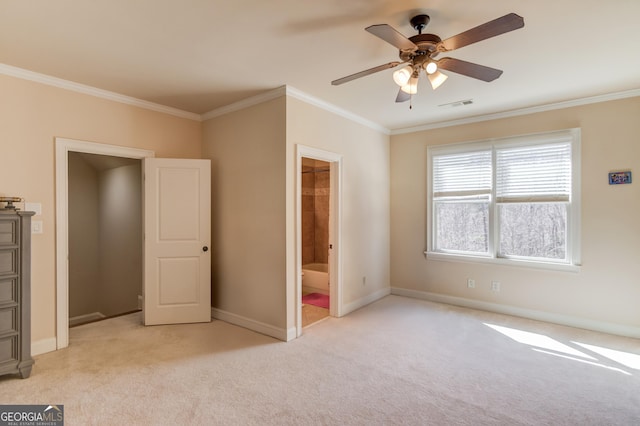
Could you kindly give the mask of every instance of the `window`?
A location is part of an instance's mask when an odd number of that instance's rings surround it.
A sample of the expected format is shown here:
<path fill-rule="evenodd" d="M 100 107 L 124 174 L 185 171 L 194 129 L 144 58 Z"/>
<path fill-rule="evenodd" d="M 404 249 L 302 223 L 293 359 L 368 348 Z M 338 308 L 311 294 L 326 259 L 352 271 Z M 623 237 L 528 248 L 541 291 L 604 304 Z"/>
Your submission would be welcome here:
<path fill-rule="evenodd" d="M 579 128 L 564 131 L 508 138 L 504 139 L 430 148 L 428 154 L 429 165 L 428 254 L 430 258 L 462 258 L 493 261 L 564 265 L 577 265 L 579 261 Z"/>

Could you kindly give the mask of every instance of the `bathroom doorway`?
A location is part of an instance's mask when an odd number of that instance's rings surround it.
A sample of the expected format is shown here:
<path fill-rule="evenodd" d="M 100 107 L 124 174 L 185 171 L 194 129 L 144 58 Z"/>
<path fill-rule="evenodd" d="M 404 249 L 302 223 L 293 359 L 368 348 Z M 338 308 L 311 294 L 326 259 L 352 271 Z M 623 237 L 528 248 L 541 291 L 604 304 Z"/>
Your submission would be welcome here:
<path fill-rule="evenodd" d="M 342 155 L 303 145 L 296 144 L 296 231 L 295 256 L 296 260 L 295 273 L 296 279 L 292 302 L 295 309 L 295 337 L 301 336 L 303 328 L 303 287 L 306 294 L 315 293 L 322 295 L 326 292 L 328 297 L 329 309 L 324 311 L 323 319 L 342 316 L 342 278 L 341 221 Z M 319 267 L 327 271 L 314 271 L 310 268 L 303 279 L 303 239 L 304 235 L 302 223 L 303 210 L 302 206 L 303 192 L 303 178 L 306 186 L 310 186 L 313 179 L 313 189 L 309 187 L 304 190 L 308 197 L 326 194 L 327 199 L 321 199 L 320 203 L 328 201 L 328 225 L 321 232 L 327 235 L 326 239 L 319 241 L 319 249 L 316 245 L 316 236 L 311 237 L 307 236 L 307 246 L 310 250 L 313 240 L 313 260 L 307 250 L 304 261 L 323 264 L 325 258 L 320 252 L 326 253 L 326 267 Z M 309 279 L 319 279 L 320 284 L 309 283 Z M 315 186 L 316 174 L 320 183 L 317 192 Z M 320 254 L 321 262 L 316 262 L 316 253 Z M 305 321 L 304 326 L 309 325 L 314 318 L 309 321 Z M 328 298 L 316 296 L 322 300 Z M 307 212 L 312 210 L 307 205 Z M 324 273 L 326 277 L 317 276 Z M 305 172 L 309 172 L 303 174 L 303 162 Z M 328 188 L 321 187 L 328 184 Z M 307 224 L 308 229 L 312 227 Z"/>
<path fill-rule="evenodd" d="M 331 297 L 329 273 L 330 241 L 329 233 L 331 188 L 331 171 L 329 162 L 306 157 L 302 157 L 301 174 L 301 231 L 302 237 L 301 252 L 302 260 L 301 264 L 302 276 L 302 328 L 306 327 L 330 316 L 330 303 Z"/>

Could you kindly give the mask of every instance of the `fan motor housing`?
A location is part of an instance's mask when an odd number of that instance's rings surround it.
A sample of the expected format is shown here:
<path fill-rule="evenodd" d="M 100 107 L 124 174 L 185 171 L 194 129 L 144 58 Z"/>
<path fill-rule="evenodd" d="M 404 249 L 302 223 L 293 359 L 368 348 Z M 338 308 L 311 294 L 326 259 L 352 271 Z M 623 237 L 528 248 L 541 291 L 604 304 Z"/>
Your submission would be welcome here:
<path fill-rule="evenodd" d="M 409 38 L 409 40 L 418 46 L 418 50 L 411 51 L 409 50 L 401 50 L 399 56 L 402 61 L 407 61 L 417 56 L 423 56 L 434 57 L 438 55 L 437 47 L 440 42 L 441 44 L 441 38 L 434 34 L 419 34 Z"/>

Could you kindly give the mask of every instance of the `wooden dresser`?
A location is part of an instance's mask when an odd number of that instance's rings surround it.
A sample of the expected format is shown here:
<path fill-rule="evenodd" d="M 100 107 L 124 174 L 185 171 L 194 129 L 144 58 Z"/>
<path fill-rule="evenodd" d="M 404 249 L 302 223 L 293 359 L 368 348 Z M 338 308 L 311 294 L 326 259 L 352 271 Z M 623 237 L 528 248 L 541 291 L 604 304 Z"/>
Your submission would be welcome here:
<path fill-rule="evenodd" d="M 30 306 L 31 218 L 35 213 L 10 209 L 0 209 L 0 375 L 13 374 L 19 374 L 23 378 L 29 377 L 34 362 L 31 356 L 31 339 L 30 324 L 31 310 Z"/>

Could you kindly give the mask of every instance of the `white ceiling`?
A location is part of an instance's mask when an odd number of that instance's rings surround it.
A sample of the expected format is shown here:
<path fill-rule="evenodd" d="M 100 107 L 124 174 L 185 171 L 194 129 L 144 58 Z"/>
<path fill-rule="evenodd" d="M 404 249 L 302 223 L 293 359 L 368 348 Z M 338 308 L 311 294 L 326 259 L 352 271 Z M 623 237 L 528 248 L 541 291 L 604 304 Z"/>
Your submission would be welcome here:
<path fill-rule="evenodd" d="M 640 0 L 490 0 L 480 1 L 458 0 L 270 0 L 0 0 L 0 63 L 64 79 L 194 113 L 202 114 L 285 85 L 392 130 L 429 124 L 636 89 L 640 88 L 640 55 Z M 388 23 L 408 37 L 416 34 L 407 21 L 418 12 L 428 13 L 432 20 L 424 32 L 437 34 L 444 39 L 513 11 L 525 18 L 524 28 L 447 53 L 453 57 L 504 70 L 499 80 L 487 83 L 448 72 L 449 78 L 436 92 L 423 82 L 410 110 L 408 103 L 394 103 L 397 90 L 389 69 L 336 87 L 329 84 L 332 80 L 398 59 L 397 49 L 363 30 L 371 24 Z M 471 98 L 474 104 L 455 108 L 437 106 Z"/>

